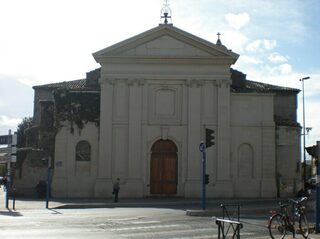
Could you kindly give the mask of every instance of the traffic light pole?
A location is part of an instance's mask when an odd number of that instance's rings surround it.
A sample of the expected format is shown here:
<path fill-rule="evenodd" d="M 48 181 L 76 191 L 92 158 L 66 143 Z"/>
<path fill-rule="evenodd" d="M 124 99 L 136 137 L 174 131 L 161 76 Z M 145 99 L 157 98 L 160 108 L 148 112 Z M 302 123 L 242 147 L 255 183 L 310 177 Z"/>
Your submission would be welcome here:
<path fill-rule="evenodd" d="M 201 154 L 203 154 L 202 163 L 202 210 L 205 210 L 206 208 L 206 186 L 205 182 L 206 168 L 206 150 L 203 150 L 205 151 Z"/>
<path fill-rule="evenodd" d="M 202 154 L 202 197 L 201 204 L 202 210 L 205 210 L 206 208 L 206 186 L 205 182 L 206 168 L 206 148 L 204 143 L 202 142 L 201 141 L 199 148 L 199 149 Z"/>

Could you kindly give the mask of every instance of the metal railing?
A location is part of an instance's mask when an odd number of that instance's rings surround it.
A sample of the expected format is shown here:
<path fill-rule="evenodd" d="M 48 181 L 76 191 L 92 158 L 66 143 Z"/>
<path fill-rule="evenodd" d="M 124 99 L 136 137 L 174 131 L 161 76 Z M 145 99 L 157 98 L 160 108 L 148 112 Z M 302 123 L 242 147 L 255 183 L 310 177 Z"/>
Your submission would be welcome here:
<path fill-rule="evenodd" d="M 218 239 L 226 239 L 228 235 L 229 232 L 232 232 L 231 238 L 233 239 L 235 238 L 239 239 L 240 237 L 240 229 L 244 228 L 243 227 L 243 225 L 241 222 L 233 221 L 225 219 L 221 219 L 217 218 L 216 221 L 217 226 L 218 224 Z M 232 230 L 229 229 L 233 228 L 232 229 Z"/>
<path fill-rule="evenodd" d="M 235 238 L 240 239 L 240 231 L 243 227 L 243 225 L 240 221 L 240 205 L 238 204 L 221 204 L 222 212 L 222 218 L 216 218 L 216 223 L 218 226 L 218 239 L 226 239 L 228 235 L 233 239 Z"/>

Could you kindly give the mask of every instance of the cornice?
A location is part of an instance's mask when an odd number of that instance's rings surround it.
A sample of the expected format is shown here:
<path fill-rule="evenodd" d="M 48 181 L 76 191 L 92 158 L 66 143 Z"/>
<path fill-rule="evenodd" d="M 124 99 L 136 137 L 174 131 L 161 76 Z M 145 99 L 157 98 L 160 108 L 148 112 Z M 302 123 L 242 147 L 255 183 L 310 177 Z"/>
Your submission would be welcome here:
<path fill-rule="evenodd" d="M 233 59 L 231 59 L 228 57 L 223 57 L 219 56 L 213 57 L 196 57 L 192 56 L 188 57 L 180 57 L 164 56 L 158 57 L 160 56 L 106 56 L 108 57 L 103 57 L 99 58 L 99 63 L 104 64 L 108 63 L 119 64 L 191 64 L 195 65 L 208 64 L 222 65 L 226 65 L 230 66 L 234 63 Z"/>

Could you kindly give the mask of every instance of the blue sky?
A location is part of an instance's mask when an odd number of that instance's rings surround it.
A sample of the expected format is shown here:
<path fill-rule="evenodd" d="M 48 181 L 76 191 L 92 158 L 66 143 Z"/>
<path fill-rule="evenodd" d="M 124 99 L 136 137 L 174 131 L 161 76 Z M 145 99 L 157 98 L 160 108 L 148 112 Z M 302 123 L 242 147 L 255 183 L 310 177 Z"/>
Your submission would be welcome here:
<path fill-rule="evenodd" d="M 13 131 L 24 116 L 32 116 L 33 106 L 33 93 L 32 86 L 42 84 L 85 78 L 85 73 L 98 67 L 93 58 L 92 53 L 154 27 L 160 23 L 160 11 L 164 1 L 160 0 L 89 0 L 27 0 L 0 1 L 0 135 L 6 134 L 10 127 Z M 300 78 L 307 76 L 312 77 L 305 82 L 306 126 L 313 128 L 307 139 L 307 145 L 314 144 L 320 137 L 319 113 L 320 105 L 320 43 L 320 32 L 319 23 L 320 1 L 316 0 L 175 0 L 170 0 L 173 25 L 207 40 L 216 43 L 217 35 L 220 31 L 222 43 L 240 55 L 238 62 L 232 67 L 247 73 L 247 79 L 302 89 Z M 298 114 L 299 120 L 302 124 L 301 93 L 299 95 L 299 103 Z"/>

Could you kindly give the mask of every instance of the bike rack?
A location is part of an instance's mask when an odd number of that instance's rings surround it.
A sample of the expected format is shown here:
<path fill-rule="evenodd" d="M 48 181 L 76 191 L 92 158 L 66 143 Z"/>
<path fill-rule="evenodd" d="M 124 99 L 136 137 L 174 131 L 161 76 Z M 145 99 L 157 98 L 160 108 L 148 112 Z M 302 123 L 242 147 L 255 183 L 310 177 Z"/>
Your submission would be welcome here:
<path fill-rule="evenodd" d="M 220 206 L 222 209 L 222 215 L 223 219 L 227 218 L 229 220 L 235 220 L 236 218 L 236 221 L 240 222 L 240 209 L 241 205 L 239 204 L 221 204 Z"/>
<path fill-rule="evenodd" d="M 243 227 L 243 225 L 240 221 L 240 205 L 238 204 L 221 204 L 222 212 L 222 219 L 217 217 L 216 222 L 217 226 L 218 224 L 218 239 L 226 239 L 227 236 L 229 232 L 231 233 L 232 231 L 232 239 L 236 238 L 239 239 L 240 237 L 240 231 Z M 234 210 L 227 210 L 231 208 Z"/>
<path fill-rule="evenodd" d="M 218 224 L 218 239 L 226 239 L 227 236 L 230 228 L 234 229 L 233 230 L 232 239 L 236 238 L 239 239 L 240 239 L 240 229 L 244 228 L 243 227 L 243 224 L 237 221 L 233 221 L 225 219 L 221 219 L 217 218 L 216 221 L 217 226 Z M 227 226 L 227 230 L 225 230 L 225 226 Z"/>

